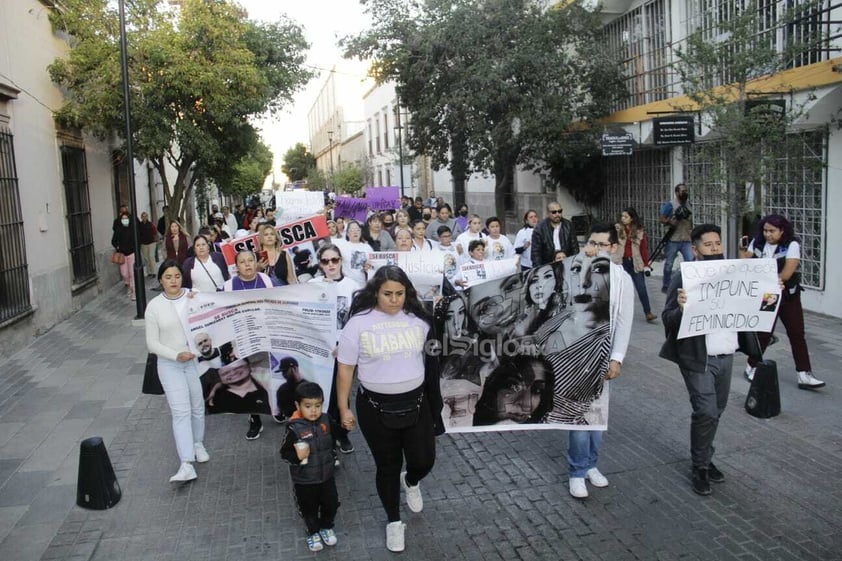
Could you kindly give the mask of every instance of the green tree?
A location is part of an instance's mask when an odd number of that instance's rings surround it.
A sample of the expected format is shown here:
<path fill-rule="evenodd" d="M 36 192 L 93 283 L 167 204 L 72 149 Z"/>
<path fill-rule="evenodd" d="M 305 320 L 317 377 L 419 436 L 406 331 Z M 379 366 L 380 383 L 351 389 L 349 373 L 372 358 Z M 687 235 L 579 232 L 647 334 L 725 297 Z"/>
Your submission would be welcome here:
<path fill-rule="evenodd" d="M 790 126 L 804 114 L 804 103 L 794 103 L 795 87 L 778 80 L 773 86 L 764 78 L 780 74 L 822 46 L 821 26 L 816 24 L 821 5 L 814 0 L 799 3 L 792 9 L 779 11 L 778 5 L 748 0 L 730 6 L 730 11 L 715 18 L 703 18 L 698 29 L 689 35 L 685 45 L 676 48 L 677 61 L 675 65 L 691 103 L 677 109 L 700 112 L 702 123 L 712 131 L 712 141 L 699 143 L 695 148 L 701 160 L 713 163 L 709 168 L 710 179 L 721 184 L 723 207 L 731 216 L 730 245 L 735 247 L 736 219 L 739 214 L 760 210 L 760 189 L 753 189 L 754 199 L 748 200 L 749 186 L 761 186 L 775 170 L 777 160 L 783 153 L 800 154 L 800 140 L 789 134 Z M 785 38 L 782 44 L 778 42 L 778 35 Z M 797 143 L 799 150 L 791 150 Z"/>
<path fill-rule="evenodd" d="M 308 175 L 316 166 L 316 160 L 303 143 L 297 143 L 294 147 L 290 148 L 284 155 L 281 170 L 289 179 L 292 182 L 300 181 L 308 177 Z"/>
<path fill-rule="evenodd" d="M 237 165 L 248 167 L 243 161 L 254 148 L 255 129 L 247 119 L 282 108 L 312 75 L 303 67 L 307 45 L 301 27 L 284 18 L 270 24 L 251 22 L 239 6 L 226 0 L 185 0 L 177 11 L 165 9 L 163 0 L 134 0 L 127 3 L 127 33 L 132 130 L 136 158 L 149 160 L 162 177 L 165 203 L 169 205 L 171 217 L 184 219 L 197 180 L 213 180 L 227 190 Z M 49 69 L 52 80 L 67 92 L 67 100 L 55 117 L 61 124 L 86 130 L 100 138 L 111 138 L 115 131 L 124 131 L 118 19 L 114 3 L 108 0 L 62 0 L 62 10 L 51 13 L 53 27 L 67 34 L 71 49 L 67 57 L 56 59 Z M 167 165 L 176 171 L 174 179 L 167 175 Z"/>
<path fill-rule="evenodd" d="M 355 193 L 361 190 L 365 184 L 365 173 L 363 169 L 356 165 L 343 165 L 342 169 L 336 171 L 333 177 L 332 183 L 336 191 L 349 194 Z"/>
<path fill-rule="evenodd" d="M 564 133 L 576 122 L 581 128 L 596 127 L 596 119 L 607 114 L 610 102 L 622 92 L 619 68 L 605 51 L 598 14 L 587 10 L 577 1 L 560 8 L 546 10 L 538 0 L 427 0 L 410 3 L 399 0 L 363 1 L 374 22 L 372 28 L 358 36 L 345 39 L 346 56 L 375 59 L 374 75 L 379 81 L 396 80 L 400 101 L 411 113 L 407 142 L 412 150 L 430 156 L 434 167 L 449 166 L 456 186 L 455 203 L 459 203 L 458 191 L 470 171 L 492 171 L 496 181 L 495 204 L 498 215 L 513 207 L 514 174 L 518 164 L 533 168 L 548 167 L 571 156 Z"/>

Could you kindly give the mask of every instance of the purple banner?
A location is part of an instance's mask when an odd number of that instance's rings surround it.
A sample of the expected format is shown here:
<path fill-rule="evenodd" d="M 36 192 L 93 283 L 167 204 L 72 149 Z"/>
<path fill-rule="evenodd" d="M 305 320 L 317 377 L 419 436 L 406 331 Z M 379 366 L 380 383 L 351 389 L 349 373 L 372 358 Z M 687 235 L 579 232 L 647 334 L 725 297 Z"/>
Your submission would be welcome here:
<path fill-rule="evenodd" d="M 337 197 L 335 200 L 334 217 L 341 217 L 347 219 L 352 219 L 362 223 L 367 219 L 367 209 L 370 202 L 366 199 L 347 197 Z"/>
<path fill-rule="evenodd" d="M 368 188 L 366 191 L 366 199 L 370 208 L 375 211 L 394 210 L 400 208 L 400 187 L 388 186 L 386 187 Z"/>

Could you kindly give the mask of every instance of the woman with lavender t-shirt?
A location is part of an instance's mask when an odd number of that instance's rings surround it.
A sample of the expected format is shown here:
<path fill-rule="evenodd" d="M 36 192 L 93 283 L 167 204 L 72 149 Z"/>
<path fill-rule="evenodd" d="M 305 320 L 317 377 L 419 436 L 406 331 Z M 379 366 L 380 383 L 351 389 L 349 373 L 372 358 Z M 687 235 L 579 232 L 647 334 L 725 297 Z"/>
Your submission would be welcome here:
<path fill-rule="evenodd" d="M 356 409 L 361 430 L 371 450 L 376 466 L 376 488 L 387 515 L 386 546 L 391 551 L 404 551 L 404 527 L 400 515 L 400 494 L 403 487 L 410 511 L 419 512 L 424 508 L 419 482 L 431 471 L 434 464 L 436 427 L 440 425 L 441 402 L 440 389 L 437 397 L 425 375 L 425 345 L 431 324 L 414 287 L 403 270 L 394 266 L 380 267 L 366 286 L 355 295 L 350 311 L 350 318 L 341 333 L 337 355 L 338 363 L 337 390 L 340 421 L 344 429 L 353 429 L 356 420 L 347 403 L 356 368 L 360 387 L 356 399 Z M 401 473 L 404 456 L 406 460 L 406 471 Z M 404 415 L 394 415 L 389 412 L 402 411 Z"/>

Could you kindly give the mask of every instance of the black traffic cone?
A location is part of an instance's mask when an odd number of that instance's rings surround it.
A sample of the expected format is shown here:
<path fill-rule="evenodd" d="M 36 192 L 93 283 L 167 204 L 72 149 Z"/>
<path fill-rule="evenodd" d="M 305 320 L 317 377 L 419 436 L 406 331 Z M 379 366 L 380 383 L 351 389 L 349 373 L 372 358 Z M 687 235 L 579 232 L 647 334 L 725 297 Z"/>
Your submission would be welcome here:
<path fill-rule="evenodd" d="M 101 437 L 92 437 L 81 441 L 77 488 L 77 505 L 85 508 L 101 510 L 110 508 L 119 502 L 122 494 L 105 446 Z"/>

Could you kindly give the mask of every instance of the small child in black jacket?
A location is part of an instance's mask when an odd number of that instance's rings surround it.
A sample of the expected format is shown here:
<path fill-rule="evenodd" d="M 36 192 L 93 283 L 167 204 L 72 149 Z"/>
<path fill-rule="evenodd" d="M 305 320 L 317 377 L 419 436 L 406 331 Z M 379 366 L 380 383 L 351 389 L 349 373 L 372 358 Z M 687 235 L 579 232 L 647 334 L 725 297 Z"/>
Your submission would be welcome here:
<path fill-rule="evenodd" d="M 334 478 L 334 466 L 333 439 L 331 432 L 330 417 L 322 412 L 324 397 L 321 387 L 316 383 L 303 382 L 296 387 L 295 413 L 288 420 L 286 433 L 280 452 L 283 458 L 289 462 L 297 505 L 307 527 L 307 544 L 310 551 L 321 551 L 324 545 L 335 546 L 337 539 L 333 529 L 335 516 L 340 504 Z"/>

